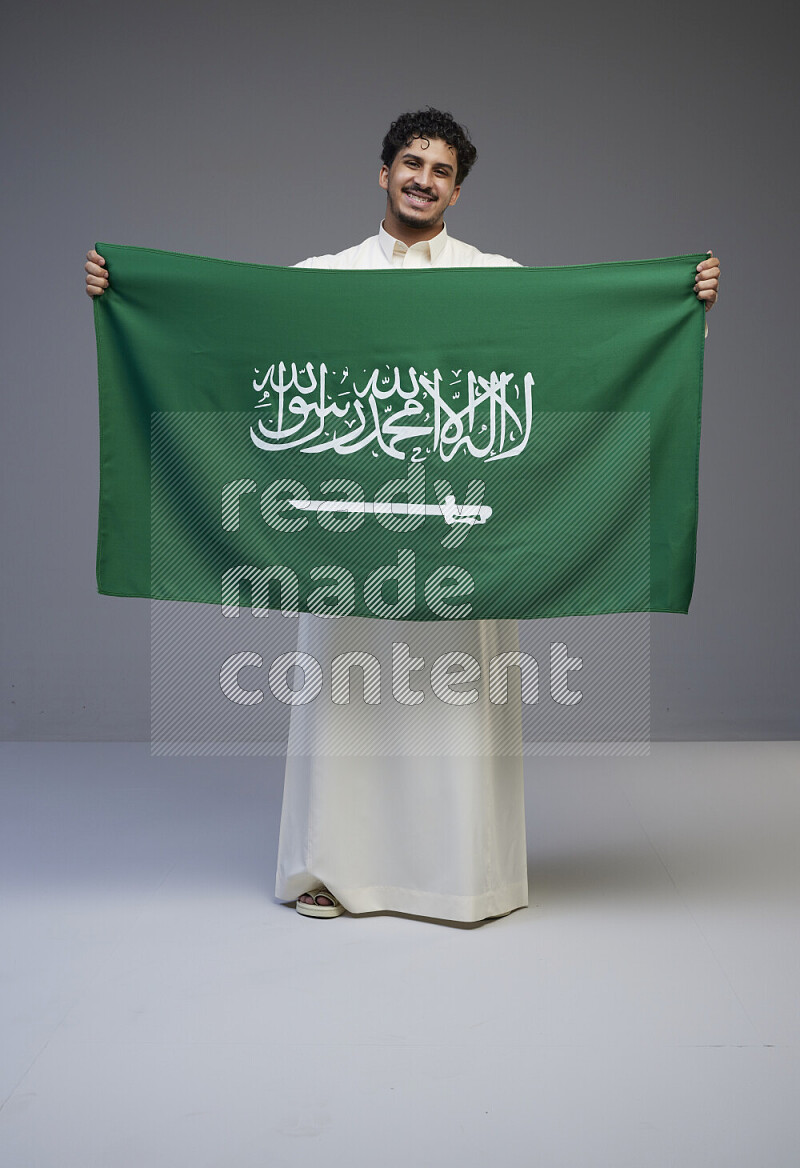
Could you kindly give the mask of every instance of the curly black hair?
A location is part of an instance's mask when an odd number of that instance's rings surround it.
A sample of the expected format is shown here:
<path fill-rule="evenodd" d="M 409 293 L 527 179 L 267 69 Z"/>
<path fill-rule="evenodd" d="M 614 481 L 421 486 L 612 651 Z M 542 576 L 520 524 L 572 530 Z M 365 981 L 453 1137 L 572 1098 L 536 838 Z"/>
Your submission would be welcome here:
<path fill-rule="evenodd" d="M 477 157 L 477 150 L 470 140 L 466 128 L 458 124 L 450 113 L 428 107 L 424 110 L 400 115 L 392 124 L 382 143 L 381 161 L 389 168 L 400 149 L 409 145 L 414 138 L 440 138 L 457 151 L 457 164 L 456 185 L 460 184 L 469 172 Z"/>

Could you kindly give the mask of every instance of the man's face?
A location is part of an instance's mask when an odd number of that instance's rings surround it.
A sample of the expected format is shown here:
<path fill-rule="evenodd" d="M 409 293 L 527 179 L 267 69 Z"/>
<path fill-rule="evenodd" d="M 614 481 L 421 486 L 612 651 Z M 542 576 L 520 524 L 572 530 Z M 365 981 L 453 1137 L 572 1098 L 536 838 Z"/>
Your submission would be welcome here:
<path fill-rule="evenodd" d="M 379 177 L 380 186 L 387 191 L 389 210 L 402 223 L 412 227 L 429 228 L 438 224 L 447 208 L 456 202 L 460 193 L 460 186 L 456 186 L 457 156 L 455 149 L 439 138 L 414 138 L 409 145 L 400 149 L 390 167 L 382 166 Z"/>

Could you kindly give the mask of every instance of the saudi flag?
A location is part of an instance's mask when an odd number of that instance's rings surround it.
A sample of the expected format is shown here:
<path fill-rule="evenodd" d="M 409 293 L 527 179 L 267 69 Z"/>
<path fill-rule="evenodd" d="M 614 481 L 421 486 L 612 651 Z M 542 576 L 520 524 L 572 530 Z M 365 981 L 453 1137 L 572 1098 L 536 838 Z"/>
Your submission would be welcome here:
<path fill-rule="evenodd" d="M 693 292 L 695 266 L 705 255 L 563 267 L 347 271 L 282 268 L 98 243 L 111 275 L 111 288 L 94 302 L 100 394 L 100 490 L 97 580 L 103 594 L 194 601 L 234 608 L 417 620 L 529 618 L 639 611 L 688 612 L 695 569 L 704 312 Z"/>

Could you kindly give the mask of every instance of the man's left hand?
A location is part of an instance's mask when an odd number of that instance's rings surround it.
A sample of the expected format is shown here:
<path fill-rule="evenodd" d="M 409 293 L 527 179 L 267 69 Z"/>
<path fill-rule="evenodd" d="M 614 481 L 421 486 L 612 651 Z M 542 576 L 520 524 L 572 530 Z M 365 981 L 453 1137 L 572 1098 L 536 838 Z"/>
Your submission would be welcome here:
<path fill-rule="evenodd" d="M 709 258 L 697 265 L 694 288 L 697 298 L 704 302 L 706 311 L 710 310 L 718 298 L 718 293 L 720 270 L 719 260 L 709 252 Z"/>

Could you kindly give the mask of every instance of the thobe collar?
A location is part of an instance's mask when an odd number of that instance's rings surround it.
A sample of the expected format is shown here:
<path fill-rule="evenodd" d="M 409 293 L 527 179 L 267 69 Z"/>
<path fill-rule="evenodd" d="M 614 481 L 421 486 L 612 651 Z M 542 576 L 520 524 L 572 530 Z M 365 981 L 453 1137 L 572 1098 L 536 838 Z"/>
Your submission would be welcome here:
<path fill-rule="evenodd" d="M 382 250 L 388 261 L 392 263 L 394 254 L 403 254 L 408 251 L 417 252 L 422 251 L 431 264 L 435 264 L 445 248 L 448 239 L 446 225 L 443 224 L 442 229 L 436 236 L 429 240 L 419 241 L 410 247 L 387 232 L 382 221 L 379 230 L 379 242 Z"/>

